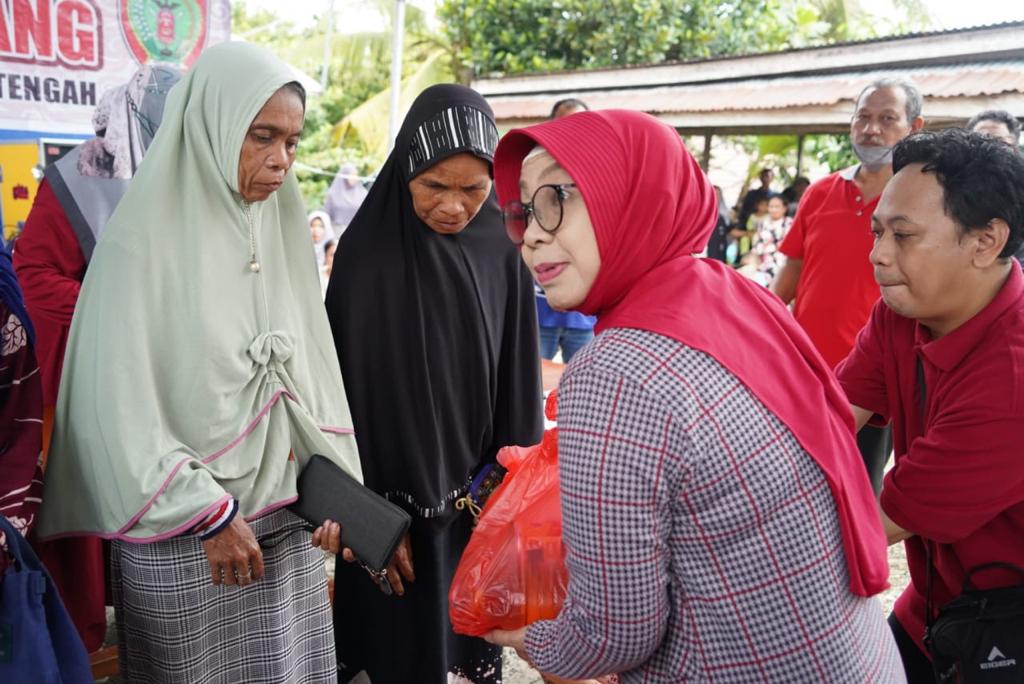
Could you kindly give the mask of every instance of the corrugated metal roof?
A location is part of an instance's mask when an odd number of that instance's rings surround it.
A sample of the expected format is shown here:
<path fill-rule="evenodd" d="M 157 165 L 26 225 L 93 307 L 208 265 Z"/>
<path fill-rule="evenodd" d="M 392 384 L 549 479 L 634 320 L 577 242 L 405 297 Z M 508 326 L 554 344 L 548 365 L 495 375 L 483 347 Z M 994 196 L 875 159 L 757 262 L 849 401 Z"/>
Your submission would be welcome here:
<path fill-rule="evenodd" d="M 716 112 L 783 109 L 813 106 L 828 106 L 851 100 L 873 80 L 884 77 L 908 77 L 917 85 L 925 99 L 988 96 L 1009 93 L 1024 93 L 1024 60 L 865 71 L 813 76 L 752 79 L 721 83 L 655 87 L 639 90 L 612 90 L 589 92 L 582 96 L 593 109 L 624 108 L 657 113 Z M 532 95 L 508 95 L 488 98 L 498 120 L 530 120 L 547 118 L 553 99 Z"/>

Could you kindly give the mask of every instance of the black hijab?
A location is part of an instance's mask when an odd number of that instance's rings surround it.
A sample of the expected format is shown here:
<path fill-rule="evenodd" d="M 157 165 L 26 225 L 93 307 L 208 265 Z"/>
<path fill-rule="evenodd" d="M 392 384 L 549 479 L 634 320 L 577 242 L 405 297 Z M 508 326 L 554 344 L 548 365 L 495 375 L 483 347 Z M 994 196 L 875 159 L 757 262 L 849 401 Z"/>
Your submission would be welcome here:
<path fill-rule="evenodd" d="M 355 217 L 338 243 L 326 304 L 352 413 L 366 485 L 424 517 L 441 516 L 463 494 L 475 469 L 493 460 L 497 449 L 510 444 L 528 445 L 538 442 L 542 431 L 540 369 L 535 305 L 531 279 L 514 245 L 506 237 L 493 191 L 471 223 L 458 235 L 441 235 L 432 230 L 415 215 L 408 183 L 415 176 L 453 154 L 469 152 L 491 164 L 498 137 L 491 109 L 478 93 L 461 85 L 446 84 L 429 87 L 415 100 L 396 139 L 396 145 Z"/>

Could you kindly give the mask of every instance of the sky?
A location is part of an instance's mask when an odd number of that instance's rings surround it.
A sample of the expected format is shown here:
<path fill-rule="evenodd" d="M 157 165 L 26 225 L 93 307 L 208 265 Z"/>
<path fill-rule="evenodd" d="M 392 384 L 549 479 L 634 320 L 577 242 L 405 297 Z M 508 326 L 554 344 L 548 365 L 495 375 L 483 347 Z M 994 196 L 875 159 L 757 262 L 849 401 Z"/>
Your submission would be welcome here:
<path fill-rule="evenodd" d="M 1024 19 L 1024 3 L 999 0 L 990 0 L 986 2 L 969 2 L 965 0 L 925 0 L 929 10 L 936 22 L 938 28 L 948 29 L 997 23 Z M 335 12 L 339 19 L 337 25 L 339 31 L 353 33 L 357 32 L 381 30 L 386 24 L 378 9 L 378 3 L 355 0 L 333 0 Z M 314 23 L 316 15 L 324 16 L 330 0 L 247 0 L 250 6 L 265 8 L 301 27 Z M 889 7 L 889 0 L 860 0 L 862 6 L 872 12 Z M 408 0 L 413 4 L 425 10 L 432 17 L 436 0 Z"/>
<path fill-rule="evenodd" d="M 985 2 L 970 2 L 966 0 L 924 0 L 939 29 L 950 29 L 999 23 L 1024 19 L 1024 3 L 995 1 Z M 862 6 L 869 11 L 876 11 L 890 6 L 888 0 L 860 0 Z"/>

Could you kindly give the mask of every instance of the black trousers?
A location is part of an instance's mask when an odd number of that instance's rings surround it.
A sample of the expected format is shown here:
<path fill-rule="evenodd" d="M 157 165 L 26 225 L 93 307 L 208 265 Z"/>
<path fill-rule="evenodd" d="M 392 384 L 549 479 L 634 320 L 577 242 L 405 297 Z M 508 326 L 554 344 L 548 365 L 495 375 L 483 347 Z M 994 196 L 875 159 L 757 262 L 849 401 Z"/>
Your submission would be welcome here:
<path fill-rule="evenodd" d="M 930 659 L 917 645 L 896 618 L 894 614 L 890 613 L 888 623 L 895 639 L 905 671 L 908 684 L 935 684 L 935 678 Z"/>
<path fill-rule="evenodd" d="M 881 428 L 869 425 L 865 425 L 859 432 L 857 436 L 858 447 L 860 451 L 875 494 L 878 495 L 881 490 L 885 465 L 892 450 L 892 441 L 891 428 L 887 426 Z"/>
<path fill-rule="evenodd" d="M 414 515 L 410 532 L 416 581 L 405 584 L 405 596 L 384 596 L 358 564 L 340 561 L 336 564 L 334 619 L 337 653 L 340 664 L 338 682 L 348 682 L 364 669 L 371 684 L 447 684 L 451 672 L 477 684 L 494 684 L 501 681 L 502 649 L 477 638 L 454 633 L 449 621 L 448 594 L 454 573 L 471 534 L 473 522 L 468 512 L 452 511 L 438 518 L 424 519 Z"/>

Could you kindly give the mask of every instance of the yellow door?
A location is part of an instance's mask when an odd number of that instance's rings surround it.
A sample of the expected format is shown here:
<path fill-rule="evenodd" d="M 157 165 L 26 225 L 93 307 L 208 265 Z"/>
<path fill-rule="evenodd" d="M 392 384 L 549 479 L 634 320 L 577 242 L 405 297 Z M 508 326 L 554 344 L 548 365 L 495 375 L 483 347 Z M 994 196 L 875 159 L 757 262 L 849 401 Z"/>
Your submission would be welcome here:
<path fill-rule="evenodd" d="M 33 171 L 37 166 L 41 170 L 39 140 L 28 141 L 0 141 L 0 187 L 2 212 L 3 236 L 5 240 L 10 240 L 20 229 L 27 217 L 34 201 L 39 183 Z"/>

